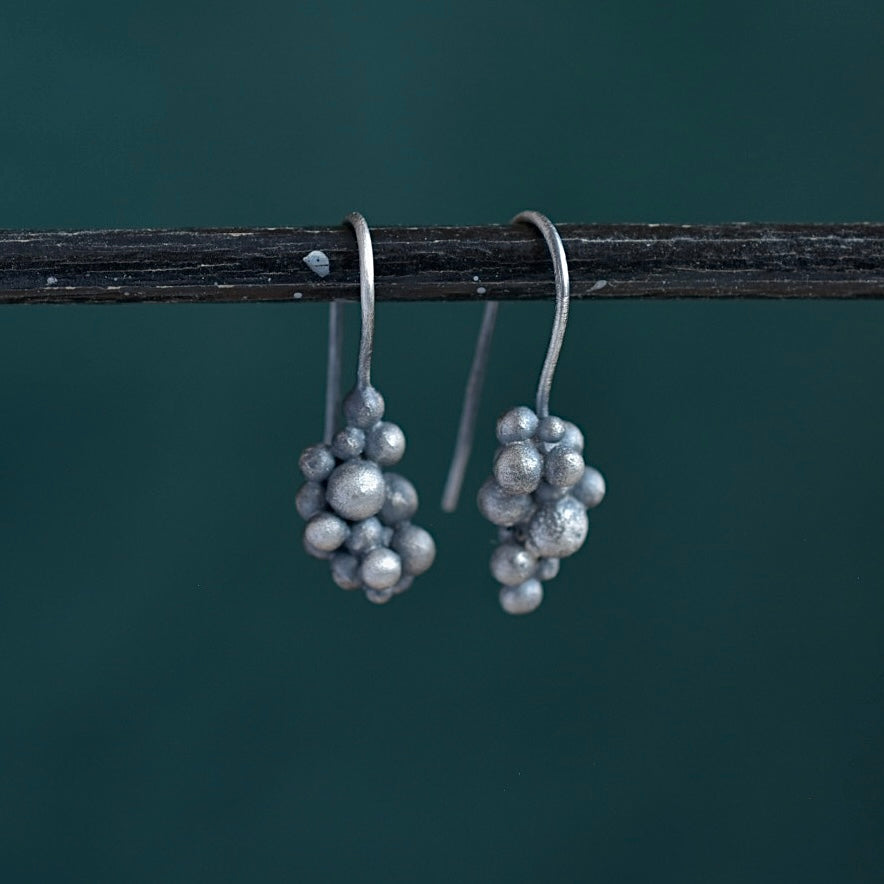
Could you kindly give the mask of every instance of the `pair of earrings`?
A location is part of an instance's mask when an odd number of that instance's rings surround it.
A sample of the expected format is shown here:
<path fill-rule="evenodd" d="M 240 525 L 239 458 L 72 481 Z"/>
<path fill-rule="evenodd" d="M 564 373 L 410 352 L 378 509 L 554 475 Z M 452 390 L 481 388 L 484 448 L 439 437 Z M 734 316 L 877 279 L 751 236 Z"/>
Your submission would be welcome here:
<path fill-rule="evenodd" d="M 384 420 L 384 399 L 369 380 L 374 330 L 374 263 L 368 224 L 360 213 L 352 213 L 344 220 L 355 232 L 359 252 L 362 323 L 356 386 L 343 400 L 344 428 L 336 431 L 340 384 L 342 305 L 333 301 L 330 310 L 328 368 L 323 442 L 306 448 L 298 462 L 305 480 L 296 497 L 297 512 L 306 520 L 303 543 L 310 556 L 329 560 L 332 578 L 343 590 L 363 589 L 368 600 L 381 605 L 410 587 L 415 577 L 429 569 L 436 556 L 432 535 L 412 522 L 418 506 L 417 491 L 405 476 L 383 469 L 398 464 L 405 452 L 405 437 L 398 425 Z M 556 286 L 556 308 L 553 328 L 537 390 L 535 411 L 521 405 L 502 414 L 495 428 L 500 445 L 494 457 L 493 474 L 477 493 L 480 512 L 498 528 L 498 544 L 491 556 L 491 573 L 500 584 L 499 601 L 506 613 L 523 614 L 537 609 L 543 598 L 543 584 L 557 575 L 560 559 L 574 554 L 584 543 L 588 530 L 587 510 L 599 504 L 606 493 L 603 476 L 583 461 L 584 437 L 576 425 L 548 413 L 550 390 L 567 323 L 570 287 L 564 247 L 555 226 L 542 214 L 528 210 L 517 215 L 512 223 L 530 223 L 540 230 L 552 254 Z M 455 510 L 471 449 L 479 400 L 498 308 L 496 301 L 487 303 L 468 380 L 454 455 L 443 495 L 442 510 Z"/>

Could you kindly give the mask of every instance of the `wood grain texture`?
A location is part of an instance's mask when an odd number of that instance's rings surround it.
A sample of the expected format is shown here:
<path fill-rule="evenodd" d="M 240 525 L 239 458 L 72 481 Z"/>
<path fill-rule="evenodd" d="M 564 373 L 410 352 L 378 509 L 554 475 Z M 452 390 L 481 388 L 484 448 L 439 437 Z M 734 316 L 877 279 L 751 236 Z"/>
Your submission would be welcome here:
<path fill-rule="evenodd" d="M 358 263 L 353 233 L 342 227 L 309 229 L 111 230 L 65 232 L 0 231 L 0 304 L 176 302 L 292 302 L 358 298 Z M 884 298 L 884 224 L 859 223 L 830 225 L 762 224 L 692 225 L 558 225 L 568 255 L 573 298 Z M 508 300 L 552 297 L 553 287 L 550 259 L 540 234 L 528 226 L 486 226 L 482 227 L 373 227 L 377 298 L 386 301 L 433 300 Z M 330 273 L 322 279 L 302 261 L 314 249 L 329 257 Z"/>

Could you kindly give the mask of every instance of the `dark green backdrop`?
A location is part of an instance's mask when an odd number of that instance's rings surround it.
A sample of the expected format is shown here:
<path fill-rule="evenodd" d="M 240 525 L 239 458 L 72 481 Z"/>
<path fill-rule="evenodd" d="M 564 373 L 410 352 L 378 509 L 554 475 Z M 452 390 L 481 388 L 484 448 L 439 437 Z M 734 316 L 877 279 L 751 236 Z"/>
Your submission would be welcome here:
<path fill-rule="evenodd" d="M 547 303 L 504 306 L 464 506 L 453 518 L 437 507 L 479 312 L 472 305 L 379 305 L 374 378 L 410 439 L 405 469 L 423 494 L 420 518 L 438 537 L 438 564 L 407 595 L 380 609 L 331 585 L 325 565 L 304 555 L 293 501 L 298 451 L 320 434 L 326 310 L 317 306 L 0 308 L 0 881 L 7 882 L 485 881 L 872 882 L 884 876 L 884 664 L 884 414 L 884 305 L 875 303 L 576 303 L 553 396 L 553 409 L 587 427 L 589 458 L 607 474 L 610 498 L 592 515 L 590 543 L 564 566 L 539 613 L 519 620 L 500 613 L 487 567 L 492 535 L 471 500 L 491 461 L 493 415 L 532 396 L 553 308 Z M 357 207 L 375 224 L 502 223 L 520 208 L 539 208 L 557 221 L 881 221 L 884 149 L 880 2 L 758 3 L 252 3 L 232 12 L 213 4 L 5 3 L 0 22 L 0 226 L 27 228 L 332 224 Z M 349 310 L 348 355 L 355 356 L 356 314 Z"/>

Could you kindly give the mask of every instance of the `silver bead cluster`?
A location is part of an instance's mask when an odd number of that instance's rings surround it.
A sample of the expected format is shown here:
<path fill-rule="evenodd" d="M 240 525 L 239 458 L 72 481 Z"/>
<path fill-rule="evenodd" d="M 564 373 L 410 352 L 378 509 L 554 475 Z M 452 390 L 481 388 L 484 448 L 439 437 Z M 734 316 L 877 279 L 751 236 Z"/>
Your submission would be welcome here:
<path fill-rule="evenodd" d="M 435 559 L 435 544 L 430 534 L 410 521 L 419 506 L 415 488 L 404 476 L 381 469 L 399 463 L 405 452 L 405 436 L 398 425 L 383 420 L 384 399 L 374 387 L 355 388 L 343 401 L 347 425 L 335 435 L 330 445 L 319 444 L 308 447 L 300 456 L 299 465 L 306 482 L 297 493 L 296 508 L 305 521 L 304 544 L 306 551 L 316 558 L 329 560 L 332 578 L 344 590 L 364 589 L 367 599 L 380 605 L 408 589 L 416 576 L 426 571 Z"/>
<path fill-rule="evenodd" d="M 513 614 L 529 613 L 538 607 L 543 598 L 543 582 L 556 576 L 562 558 L 572 555 L 584 544 L 588 531 L 587 509 L 598 505 L 605 495 L 605 482 L 598 470 L 585 464 L 583 459 L 584 437 L 576 425 L 553 416 L 540 419 L 529 407 L 519 406 L 506 412 L 498 419 L 496 431 L 501 446 L 494 457 L 493 476 L 487 480 L 478 492 L 478 506 L 484 517 L 499 527 L 499 544 L 491 555 L 490 570 L 501 585 L 499 599 L 504 611 Z"/>

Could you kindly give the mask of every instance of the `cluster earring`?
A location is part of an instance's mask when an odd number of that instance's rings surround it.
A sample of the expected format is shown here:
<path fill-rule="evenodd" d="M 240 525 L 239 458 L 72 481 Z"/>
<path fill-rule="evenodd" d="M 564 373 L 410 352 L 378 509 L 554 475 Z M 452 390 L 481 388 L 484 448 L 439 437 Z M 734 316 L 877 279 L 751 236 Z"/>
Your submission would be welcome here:
<path fill-rule="evenodd" d="M 477 500 L 480 513 L 498 528 L 498 543 L 490 559 L 491 573 L 500 584 L 499 599 L 502 609 L 511 614 L 524 614 L 535 610 L 543 600 L 543 584 L 557 575 L 561 559 L 570 556 L 583 546 L 588 532 L 587 509 L 597 506 L 605 496 L 605 482 L 600 472 L 583 461 L 584 437 L 578 426 L 549 413 L 550 391 L 567 324 L 570 292 L 567 262 L 561 238 L 552 222 L 539 212 L 523 211 L 511 223 L 529 223 L 540 229 L 552 255 L 556 287 L 556 307 L 553 328 L 537 389 L 535 410 L 520 405 L 504 413 L 497 421 L 496 434 L 500 445 L 494 457 L 493 474 L 481 487 Z M 451 513 L 456 507 L 472 444 L 476 415 L 498 308 L 497 302 L 489 302 L 486 307 L 468 383 L 456 446 L 443 497 L 442 508 Z"/>
<path fill-rule="evenodd" d="M 360 261 L 360 296 L 362 320 L 356 387 L 343 399 L 344 427 L 336 431 L 340 381 L 342 326 L 342 304 L 333 301 L 330 310 L 328 367 L 324 442 L 306 448 L 298 459 L 305 482 L 296 495 L 296 508 L 305 522 L 304 547 L 311 556 L 329 560 L 333 581 L 344 590 L 363 589 L 368 600 L 381 605 L 410 587 L 415 577 L 429 569 L 435 559 L 435 544 L 430 534 L 410 521 L 418 509 L 418 494 L 409 479 L 384 469 L 399 462 L 405 453 L 405 437 L 399 425 L 384 420 L 384 398 L 370 382 L 374 329 L 374 265 L 369 227 L 360 213 L 350 213 L 344 221 L 355 231 Z"/>

